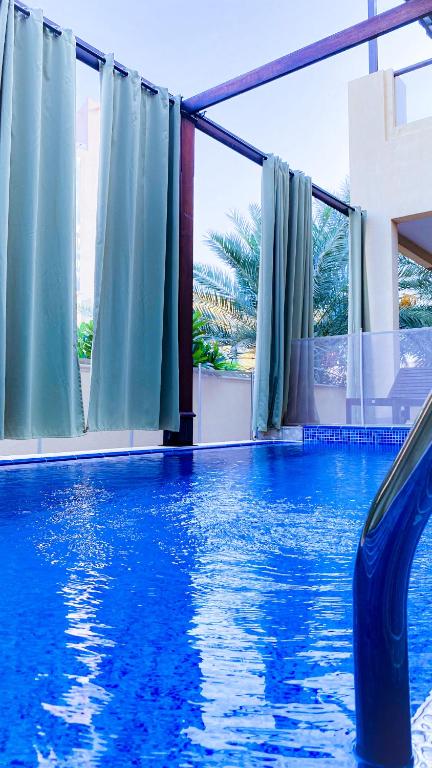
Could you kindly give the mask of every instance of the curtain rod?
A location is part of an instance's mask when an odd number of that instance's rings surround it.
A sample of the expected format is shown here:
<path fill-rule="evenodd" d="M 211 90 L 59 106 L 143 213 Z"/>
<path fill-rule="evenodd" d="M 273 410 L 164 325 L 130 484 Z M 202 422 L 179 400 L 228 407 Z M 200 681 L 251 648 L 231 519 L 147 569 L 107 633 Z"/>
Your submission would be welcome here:
<path fill-rule="evenodd" d="M 194 123 L 195 127 L 202 132 L 259 165 L 263 166 L 263 162 L 267 159 L 268 154 L 255 147 L 217 123 L 198 113 L 193 115 L 184 109 L 183 113 L 184 117 Z M 337 210 L 341 213 L 348 216 L 350 211 L 356 210 L 353 207 L 333 194 L 315 184 L 312 184 L 312 193 L 314 198 L 324 203 Z M 294 172 L 290 170 L 290 176 Z"/>
<path fill-rule="evenodd" d="M 432 65 L 432 58 L 427 59 L 405 67 L 398 70 L 394 71 L 394 77 L 398 77 L 431 65 Z"/>
<path fill-rule="evenodd" d="M 191 116 L 189 111 L 181 109 L 182 115 L 194 123 L 197 129 L 259 165 L 263 165 L 264 160 L 267 159 L 268 155 L 205 116 L 198 113 Z M 99 65 L 106 62 L 105 54 L 80 38 L 76 37 L 76 57 L 78 61 L 99 72 Z M 351 206 L 334 195 L 313 183 L 311 192 L 315 198 L 344 214 L 348 216 L 350 210 L 354 210 Z M 44 16 L 43 21 L 44 26 L 58 36 L 62 34 L 62 27 Z M 145 78 L 141 78 L 141 86 L 155 95 L 159 92 L 157 87 Z M 26 17 L 30 16 L 31 10 L 25 5 L 17 0 L 15 0 L 14 7 Z M 125 66 L 115 60 L 113 69 L 126 77 L 129 73 Z M 173 104 L 174 99 L 170 94 L 170 100 Z"/>
<path fill-rule="evenodd" d="M 99 64 L 107 62 L 105 54 L 80 38 L 76 37 L 76 59 L 93 69 L 99 72 Z M 61 27 L 51 20 L 44 17 L 43 22 L 45 27 L 57 35 L 61 35 L 62 31 Z M 29 8 L 20 2 L 15 1 L 14 5 L 17 11 L 29 18 L 31 12 Z M 156 86 L 145 79 L 141 78 L 141 86 L 155 95 L 159 92 Z M 118 72 L 124 76 L 128 76 L 128 71 L 126 67 L 118 62 L 114 60 L 114 70 Z"/>

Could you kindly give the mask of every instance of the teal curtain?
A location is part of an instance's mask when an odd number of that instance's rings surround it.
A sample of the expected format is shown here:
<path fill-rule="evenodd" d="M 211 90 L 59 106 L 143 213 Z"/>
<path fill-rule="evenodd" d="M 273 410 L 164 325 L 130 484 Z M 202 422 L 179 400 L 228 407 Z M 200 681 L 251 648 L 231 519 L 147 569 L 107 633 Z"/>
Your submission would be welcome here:
<path fill-rule="evenodd" d="M 309 178 L 298 172 L 290 173 L 289 165 L 271 155 L 264 163 L 262 181 L 262 233 L 258 301 L 256 366 L 254 396 L 254 431 L 266 432 L 270 428 L 280 428 L 282 424 L 311 422 L 316 420 L 313 390 L 313 344 L 298 342 L 313 336 L 313 263 L 312 240 L 312 186 Z"/>
<path fill-rule="evenodd" d="M 366 220 L 366 213 L 359 208 L 350 209 L 349 216 L 349 294 L 348 319 L 348 335 L 370 330 L 369 309 L 368 304 L 366 271 L 364 255 L 364 239 Z"/>
<path fill-rule="evenodd" d="M 178 98 L 170 106 L 169 93 L 163 88 L 155 95 L 142 88 L 139 73 L 130 70 L 127 76 L 114 72 L 112 56 L 101 69 L 101 139 L 95 282 L 95 329 L 88 424 L 90 430 L 161 429 L 179 430 L 178 317 L 180 106 Z"/>
<path fill-rule="evenodd" d="M 75 40 L 68 30 L 57 36 L 43 27 L 41 12 L 32 10 L 29 17 L 14 11 L 13 2 L 2 0 L 0 7 L 0 53 L 1 75 L 0 108 L 0 437 L 19 438 L 77 435 L 83 433 L 84 423 L 76 343 L 75 226 Z"/>
<path fill-rule="evenodd" d="M 370 330 L 366 269 L 364 255 L 364 240 L 366 221 L 366 213 L 357 207 L 349 211 L 349 285 L 348 308 L 348 341 L 347 364 L 347 398 L 360 399 L 362 363 L 361 359 L 362 349 L 360 333 Z M 356 418 L 361 420 L 361 414 L 357 413 Z"/>

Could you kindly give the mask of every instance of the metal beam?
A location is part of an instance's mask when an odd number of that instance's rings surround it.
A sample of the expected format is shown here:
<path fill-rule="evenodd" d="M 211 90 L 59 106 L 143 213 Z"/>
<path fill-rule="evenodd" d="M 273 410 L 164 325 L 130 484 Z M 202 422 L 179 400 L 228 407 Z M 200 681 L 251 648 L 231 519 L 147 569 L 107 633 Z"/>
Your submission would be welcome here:
<path fill-rule="evenodd" d="M 410 1 L 359 23 L 344 30 L 257 68 L 251 71 L 187 99 L 183 103 L 184 109 L 191 113 L 195 113 L 279 78 L 319 62 L 412 23 L 432 13 L 432 0 L 410 0 Z"/>
<path fill-rule="evenodd" d="M 312 196 L 316 199 L 334 209 L 347 216 L 348 216 L 350 211 L 355 211 L 353 207 L 331 193 L 320 187 L 315 184 L 312 184 Z"/>
<path fill-rule="evenodd" d="M 76 59 L 93 69 L 99 72 L 100 64 L 106 62 L 106 58 L 105 54 L 90 44 L 80 38 L 76 37 Z M 43 17 L 43 25 L 57 35 L 62 35 L 62 28 L 56 23 L 45 17 Z M 144 78 L 141 78 L 141 86 L 153 94 L 158 94 L 158 88 L 153 84 Z M 16 0 L 14 4 L 15 9 L 27 17 L 30 15 L 31 11 L 27 6 Z M 123 65 L 116 61 L 114 61 L 114 70 L 125 76 L 128 76 L 128 69 Z"/>
<path fill-rule="evenodd" d="M 208 118 L 201 115 L 191 115 L 184 111 L 185 116 L 194 123 L 197 129 L 219 142 L 257 164 L 262 166 L 265 159 L 267 158 L 268 154 L 261 151 L 226 129 Z"/>
<path fill-rule="evenodd" d="M 183 116 L 194 124 L 197 129 L 241 155 L 261 166 L 263 165 L 264 160 L 268 158 L 268 153 L 263 152 L 226 129 L 217 123 L 202 115 L 189 115 L 183 112 Z M 350 210 L 354 210 L 350 205 L 336 196 L 315 184 L 312 184 L 312 194 L 314 198 L 337 210 L 341 213 L 348 216 Z"/>
<path fill-rule="evenodd" d="M 196 128 L 211 137 L 257 164 L 262 165 L 268 154 L 258 149 L 218 124 L 201 115 L 194 115 L 193 120 Z M 89 43 L 76 36 L 76 59 L 98 72 L 101 63 L 105 63 L 106 55 Z M 317 198 L 348 216 L 349 206 L 330 193 L 313 184 L 313 194 Z M 55 34 L 62 35 L 62 29 L 58 24 L 44 17 L 43 24 Z M 158 93 L 158 87 L 144 78 L 141 78 L 142 87 L 154 94 Z M 28 17 L 31 11 L 28 7 L 18 0 L 14 4 L 17 11 Z M 116 71 L 125 76 L 128 76 L 128 69 L 115 60 L 114 66 Z M 192 118 L 188 111 L 184 109 L 182 103 L 182 113 Z"/>
<path fill-rule="evenodd" d="M 423 68 L 432 65 L 432 58 L 431 58 L 416 63 L 412 65 L 407 66 L 396 71 L 394 71 L 394 77 L 398 77 Z"/>

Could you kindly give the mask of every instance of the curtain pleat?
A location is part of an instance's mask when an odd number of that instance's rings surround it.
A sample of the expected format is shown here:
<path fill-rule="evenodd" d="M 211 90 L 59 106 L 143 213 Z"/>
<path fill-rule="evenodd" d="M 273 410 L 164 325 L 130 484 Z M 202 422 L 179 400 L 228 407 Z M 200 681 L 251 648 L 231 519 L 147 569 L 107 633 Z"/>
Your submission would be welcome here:
<path fill-rule="evenodd" d="M 366 269 L 364 255 L 364 233 L 366 221 L 366 213 L 359 208 L 349 210 L 349 291 L 348 314 L 348 334 L 354 334 L 363 331 L 370 331 L 370 324 L 367 291 Z"/>
<path fill-rule="evenodd" d="M 85 430 L 76 344 L 76 308 L 75 143 L 75 40 L 69 30 L 57 35 L 43 27 L 41 11 L 31 12 L 29 17 L 14 11 L 13 2 L 2 1 L 0 8 L 1 83 L 0 104 L 0 437 L 24 439 L 34 437 L 79 435 Z"/>
<path fill-rule="evenodd" d="M 361 354 L 360 333 L 370 330 L 366 269 L 364 255 L 364 235 L 366 220 L 366 213 L 357 207 L 349 211 L 349 284 L 348 307 L 348 339 L 347 362 L 347 398 L 360 398 L 361 384 L 360 380 L 362 367 Z"/>
<path fill-rule="evenodd" d="M 95 279 L 95 325 L 88 425 L 90 430 L 152 429 L 179 430 L 178 323 L 180 112 L 179 99 L 171 106 L 168 93 L 164 88 L 154 95 L 142 88 L 139 74 L 130 70 L 127 77 L 115 72 L 112 56 L 101 69 L 101 141 Z"/>
<path fill-rule="evenodd" d="M 255 431 L 265 432 L 272 428 L 280 428 L 282 424 L 311 422 L 316 420 L 313 389 L 313 344 L 300 344 L 293 341 L 313 337 L 313 265 L 312 242 L 312 196 L 311 179 L 296 171 L 291 176 L 288 165 L 272 155 L 264 163 L 262 181 L 262 240 L 258 298 L 257 343 L 253 422 Z"/>

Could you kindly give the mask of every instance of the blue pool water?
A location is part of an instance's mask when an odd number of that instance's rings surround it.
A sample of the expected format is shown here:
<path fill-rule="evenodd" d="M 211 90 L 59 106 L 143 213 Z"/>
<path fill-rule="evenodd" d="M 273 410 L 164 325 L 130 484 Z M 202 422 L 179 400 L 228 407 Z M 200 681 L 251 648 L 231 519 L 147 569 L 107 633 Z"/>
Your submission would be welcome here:
<path fill-rule="evenodd" d="M 288 766 L 293 768 L 353 766 L 352 749 L 354 721 L 351 646 L 351 576 L 357 540 L 370 502 L 394 457 L 395 449 L 274 445 L 35 465 L 0 469 L 1 665 L 0 730 L 0 765 L 81 768 L 148 766 L 155 768 Z M 413 708 L 427 695 L 431 656 L 427 644 L 432 616 L 430 601 L 432 575 L 427 556 L 432 536 L 426 534 L 414 570 L 410 608 Z"/>

